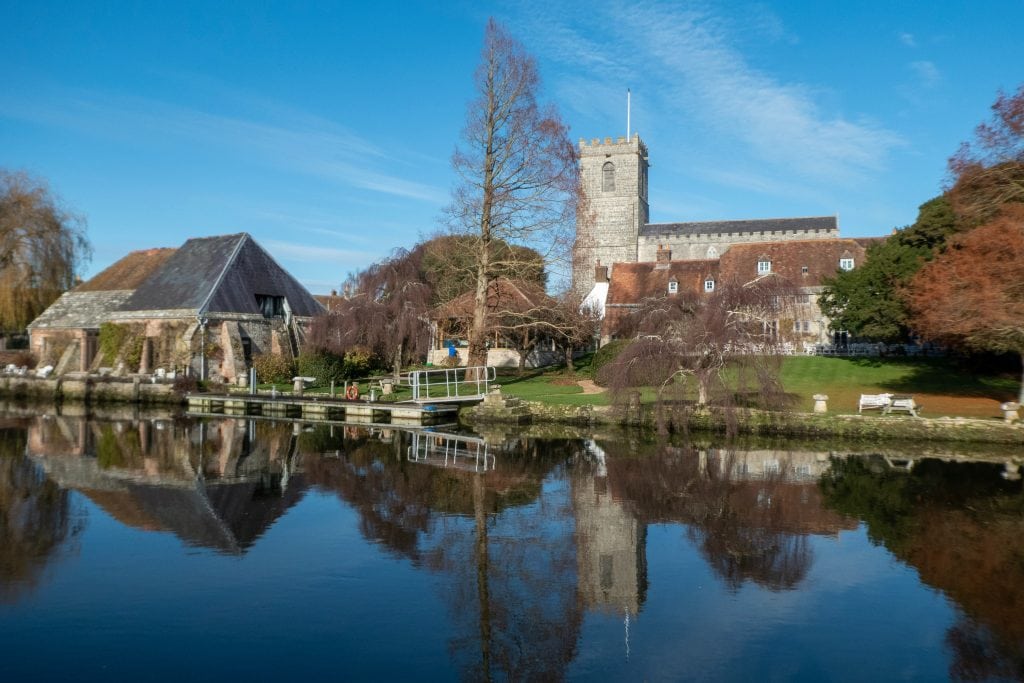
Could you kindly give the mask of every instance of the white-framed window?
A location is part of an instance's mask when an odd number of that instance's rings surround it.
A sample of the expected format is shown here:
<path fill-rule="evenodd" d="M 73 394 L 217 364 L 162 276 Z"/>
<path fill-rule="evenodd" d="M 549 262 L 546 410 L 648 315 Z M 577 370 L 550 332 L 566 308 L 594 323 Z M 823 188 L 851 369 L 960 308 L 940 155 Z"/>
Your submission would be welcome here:
<path fill-rule="evenodd" d="M 678 291 L 678 282 L 673 279 L 668 282 L 668 294 L 676 294 Z"/>
<path fill-rule="evenodd" d="M 615 168 L 613 163 L 609 161 L 604 164 L 602 168 L 603 174 L 602 190 L 605 192 L 615 192 Z"/>
<path fill-rule="evenodd" d="M 719 258 L 719 252 L 717 248 L 713 245 L 708 247 L 706 254 L 706 259 L 711 260 Z"/>
<path fill-rule="evenodd" d="M 839 268 L 844 271 L 851 271 L 854 267 L 854 258 L 841 258 L 839 261 Z"/>
<path fill-rule="evenodd" d="M 771 272 L 771 261 L 766 258 L 762 258 L 758 260 L 757 266 L 757 270 L 758 274 L 765 274 Z"/>
<path fill-rule="evenodd" d="M 715 279 L 709 278 L 704 281 L 704 292 L 713 292 L 715 288 Z"/>

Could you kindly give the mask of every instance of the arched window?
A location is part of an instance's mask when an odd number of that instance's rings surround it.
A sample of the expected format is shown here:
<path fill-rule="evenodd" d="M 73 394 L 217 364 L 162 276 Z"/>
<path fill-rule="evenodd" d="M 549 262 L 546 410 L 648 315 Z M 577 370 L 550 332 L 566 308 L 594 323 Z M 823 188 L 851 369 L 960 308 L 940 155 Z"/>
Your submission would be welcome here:
<path fill-rule="evenodd" d="M 613 162 L 606 162 L 603 166 L 603 183 L 602 188 L 604 192 L 615 192 L 615 168 Z"/>
<path fill-rule="evenodd" d="M 713 245 L 709 246 L 706 252 L 706 259 L 710 260 L 719 258 L 719 253 L 716 247 Z"/>

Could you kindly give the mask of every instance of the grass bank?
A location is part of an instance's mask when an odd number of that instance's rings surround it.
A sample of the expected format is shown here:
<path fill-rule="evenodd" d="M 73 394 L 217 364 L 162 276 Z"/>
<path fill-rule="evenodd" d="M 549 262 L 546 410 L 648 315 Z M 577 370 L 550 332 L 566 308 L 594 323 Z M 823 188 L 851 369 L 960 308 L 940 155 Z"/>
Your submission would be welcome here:
<path fill-rule="evenodd" d="M 829 396 L 828 406 L 830 415 L 855 415 L 860 394 L 892 393 L 913 395 L 922 408 L 921 416 L 928 417 L 1002 418 L 999 403 L 1016 399 L 1019 379 L 1013 375 L 965 368 L 948 358 L 850 358 L 811 356 L 792 356 L 783 359 L 780 378 L 794 410 L 809 412 L 813 405 L 813 395 L 821 393 Z M 610 405 L 610 393 L 587 393 L 592 377 L 591 357 L 586 357 L 574 373 L 562 368 L 529 371 L 521 375 L 503 371 L 498 379 L 505 393 L 526 400 L 558 405 Z M 641 392 L 643 401 L 652 402 L 655 390 L 647 388 Z"/>

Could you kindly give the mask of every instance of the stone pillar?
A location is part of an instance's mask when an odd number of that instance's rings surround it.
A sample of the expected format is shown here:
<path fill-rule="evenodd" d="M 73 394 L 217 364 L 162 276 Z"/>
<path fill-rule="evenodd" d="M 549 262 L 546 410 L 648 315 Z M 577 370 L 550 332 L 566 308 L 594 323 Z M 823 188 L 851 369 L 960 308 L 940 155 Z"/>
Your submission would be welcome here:
<path fill-rule="evenodd" d="M 823 394 L 815 394 L 813 397 L 814 402 L 813 413 L 827 413 L 828 411 L 827 404 L 828 396 Z"/>
<path fill-rule="evenodd" d="M 300 377 L 294 378 L 293 389 L 293 393 L 297 396 L 302 396 L 304 389 L 304 380 Z"/>
<path fill-rule="evenodd" d="M 1004 415 L 1004 421 L 1008 424 L 1012 424 L 1020 419 L 1018 412 L 1020 405 L 1015 402 L 1006 402 L 999 405 Z"/>

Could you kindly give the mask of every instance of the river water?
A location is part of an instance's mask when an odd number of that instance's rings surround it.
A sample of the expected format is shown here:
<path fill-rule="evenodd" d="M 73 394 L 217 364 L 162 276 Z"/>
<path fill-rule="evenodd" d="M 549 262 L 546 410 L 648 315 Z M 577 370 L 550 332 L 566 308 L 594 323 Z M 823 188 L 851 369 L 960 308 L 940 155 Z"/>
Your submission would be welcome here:
<path fill-rule="evenodd" d="M 623 431 L 542 439 L 496 433 L 484 437 L 361 427 L 317 427 L 243 419 L 85 418 L 50 416 L 0 419 L 0 680 L 599 680 L 632 681 L 726 680 L 1021 680 L 1024 676 L 1024 497 L 1014 454 L 953 452 L 826 445 L 650 442 Z"/>

